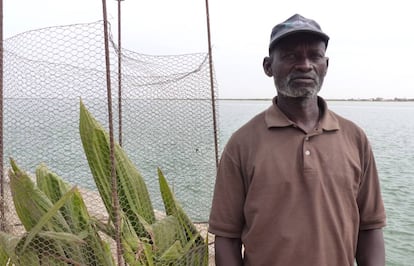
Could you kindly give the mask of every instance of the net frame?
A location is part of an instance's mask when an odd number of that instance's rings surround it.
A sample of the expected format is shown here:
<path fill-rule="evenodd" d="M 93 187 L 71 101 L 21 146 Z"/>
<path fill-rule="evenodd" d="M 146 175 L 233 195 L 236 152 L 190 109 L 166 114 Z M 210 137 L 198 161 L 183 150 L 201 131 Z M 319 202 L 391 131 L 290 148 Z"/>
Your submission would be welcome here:
<path fill-rule="evenodd" d="M 44 162 L 71 184 L 81 186 L 85 201 L 90 193 L 95 202 L 88 203 L 92 209 L 98 209 L 94 215 L 108 217 L 102 210 L 102 203 L 97 199 L 93 183 L 83 180 L 76 172 L 80 170 L 86 175 L 87 163 L 84 155 L 80 152 L 81 147 L 77 130 L 78 112 L 78 104 L 80 96 L 104 126 L 108 128 L 107 110 L 104 103 L 108 99 L 105 93 L 105 74 L 102 37 L 102 21 L 91 23 L 44 28 L 19 34 L 5 41 L 5 114 L 5 157 L 13 156 L 29 172 L 34 173 L 39 162 Z M 158 188 L 154 182 L 157 167 L 161 167 L 168 178 L 178 199 L 182 199 L 183 207 L 196 223 L 206 223 L 215 173 L 213 116 L 209 74 L 211 70 L 207 54 L 202 53 L 183 55 L 154 56 L 141 54 L 125 49 L 120 53 L 110 35 L 110 63 L 114 67 L 122 57 L 122 99 L 118 98 L 118 91 L 114 90 L 111 94 L 114 101 L 122 102 L 123 142 L 122 146 L 140 170 L 148 183 L 150 194 L 159 198 L 154 200 L 156 210 L 161 209 L 160 198 L 157 194 Z M 114 71 L 110 71 L 111 83 L 115 89 L 119 75 Z M 27 140 L 29 135 L 39 141 Z M 115 116 L 114 123 L 121 119 Z M 115 106 L 114 113 L 118 114 Z"/>

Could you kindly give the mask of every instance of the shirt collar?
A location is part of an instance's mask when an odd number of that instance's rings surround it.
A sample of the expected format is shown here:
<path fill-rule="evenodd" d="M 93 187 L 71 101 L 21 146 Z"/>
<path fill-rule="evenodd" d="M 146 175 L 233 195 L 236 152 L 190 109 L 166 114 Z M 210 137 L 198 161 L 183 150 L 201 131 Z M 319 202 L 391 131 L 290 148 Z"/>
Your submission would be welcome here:
<path fill-rule="evenodd" d="M 268 128 L 279 127 L 286 127 L 293 126 L 294 122 L 289 119 L 279 108 L 276 103 L 277 96 L 273 98 L 273 103 L 265 112 L 265 122 Z M 322 113 L 322 116 L 319 123 L 321 128 L 326 131 L 339 130 L 339 124 L 337 119 L 333 113 L 328 109 L 326 101 L 322 97 L 318 96 L 318 105 Z"/>

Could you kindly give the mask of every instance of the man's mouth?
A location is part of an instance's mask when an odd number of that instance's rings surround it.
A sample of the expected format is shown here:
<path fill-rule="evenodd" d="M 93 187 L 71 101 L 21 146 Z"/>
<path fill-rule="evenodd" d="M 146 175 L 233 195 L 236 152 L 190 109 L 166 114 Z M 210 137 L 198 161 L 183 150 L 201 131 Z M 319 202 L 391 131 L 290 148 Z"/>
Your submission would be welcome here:
<path fill-rule="evenodd" d="M 291 81 L 295 83 L 305 83 L 310 84 L 308 83 L 313 83 L 316 81 L 313 78 L 309 77 L 294 77 L 296 78 L 292 78 Z"/>
<path fill-rule="evenodd" d="M 292 79 L 290 80 L 295 81 L 313 81 L 315 80 L 314 77 L 307 75 L 296 75 L 290 78 Z"/>

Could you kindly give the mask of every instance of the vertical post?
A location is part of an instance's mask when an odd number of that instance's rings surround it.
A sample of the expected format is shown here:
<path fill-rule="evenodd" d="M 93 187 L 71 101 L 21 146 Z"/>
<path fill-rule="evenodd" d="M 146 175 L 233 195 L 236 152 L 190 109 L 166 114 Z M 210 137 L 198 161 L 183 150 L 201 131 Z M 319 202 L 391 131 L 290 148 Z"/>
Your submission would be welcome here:
<path fill-rule="evenodd" d="M 3 66 L 3 0 L 0 0 L 0 213 L 1 217 L 0 226 L 0 231 L 5 231 L 5 204 L 4 185 L 5 181 L 4 174 L 4 159 L 3 161 L 4 156 L 3 145 L 4 141 L 3 134 L 3 121 L 4 111 L 3 105 L 4 101 L 3 96 Z"/>
<path fill-rule="evenodd" d="M 216 167 L 218 167 L 219 158 L 218 151 L 218 144 L 217 127 L 217 123 L 215 99 L 215 93 L 213 71 L 213 62 L 212 58 L 211 39 L 210 28 L 209 9 L 209 5 L 208 0 L 205 1 L 206 5 L 206 13 L 207 23 L 208 45 L 209 66 L 210 74 L 210 81 L 211 91 L 212 105 L 213 121 L 214 141 L 215 147 L 215 151 Z"/>
<path fill-rule="evenodd" d="M 118 133 L 119 135 L 118 140 L 121 147 L 122 145 L 122 66 L 121 62 L 122 58 L 121 34 L 121 1 L 124 1 L 122 0 L 117 0 L 118 2 L 118 117 L 119 121 L 118 126 Z"/>
<path fill-rule="evenodd" d="M 115 166 L 116 162 L 114 152 L 115 148 L 113 128 L 112 98 L 110 64 L 109 43 L 108 24 L 107 15 L 106 0 L 102 0 L 103 8 L 104 41 L 105 45 L 105 52 L 106 74 L 107 92 L 108 114 L 110 145 L 111 174 L 112 195 L 113 209 L 114 213 L 113 214 L 115 219 L 114 223 L 115 231 L 115 238 L 117 250 L 117 257 L 118 265 L 123 265 L 122 254 L 121 237 L 120 214 L 119 210 L 120 210 L 119 204 L 116 173 Z"/>

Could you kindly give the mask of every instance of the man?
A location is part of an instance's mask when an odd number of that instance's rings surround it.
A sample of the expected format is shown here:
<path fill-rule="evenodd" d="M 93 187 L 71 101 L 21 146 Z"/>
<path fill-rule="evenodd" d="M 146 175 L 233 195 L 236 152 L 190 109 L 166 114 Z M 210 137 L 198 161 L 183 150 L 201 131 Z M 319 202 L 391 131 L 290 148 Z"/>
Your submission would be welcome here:
<path fill-rule="evenodd" d="M 358 265 L 385 266 L 385 255 L 382 229 L 385 225 L 385 214 L 377 171 L 371 147 L 364 132 L 356 125 L 329 110 L 325 101 L 317 95 L 321 88 L 328 66 L 328 59 L 325 54 L 329 38 L 316 22 L 299 15 L 295 15 L 273 28 L 269 48 L 269 56 L 264 58 L 263 67 L 266 75 L 273 78 L 277 93 L 272 106 L 252 119 L 232 135 L 223 152 L 218 170 L 208 230 L 215 235 L 215 246 L 216 266 L 244 265 L 263 266 L 281 265 L 288 266 L 353 266 L 356 258 Z"/>

